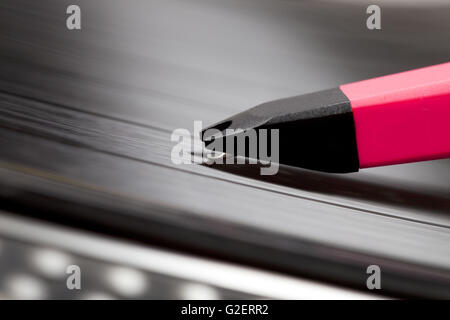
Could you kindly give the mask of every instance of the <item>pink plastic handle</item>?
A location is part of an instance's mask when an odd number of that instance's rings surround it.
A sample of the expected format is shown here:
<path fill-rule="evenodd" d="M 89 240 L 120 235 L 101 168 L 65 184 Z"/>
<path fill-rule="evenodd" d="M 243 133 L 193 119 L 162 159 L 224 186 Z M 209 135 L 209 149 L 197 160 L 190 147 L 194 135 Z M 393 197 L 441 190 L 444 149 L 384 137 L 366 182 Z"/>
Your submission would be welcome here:
<path fill-rule="evenodd" d="M 360 167 L 362 168 L 444 158 L 450 157 L 450 62 L 438 65 L 414 70 L 353 83 L 343 85 L 339 87 L 349 99 L 353 110 Z"/>

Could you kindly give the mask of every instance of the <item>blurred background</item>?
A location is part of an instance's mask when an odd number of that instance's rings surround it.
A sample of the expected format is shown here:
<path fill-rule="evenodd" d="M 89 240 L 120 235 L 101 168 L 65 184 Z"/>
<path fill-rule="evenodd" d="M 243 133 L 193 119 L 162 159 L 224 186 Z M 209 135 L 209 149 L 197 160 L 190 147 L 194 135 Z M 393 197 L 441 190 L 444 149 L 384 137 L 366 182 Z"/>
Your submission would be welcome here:
<path fill-rule="evenodd" d="M 450 61 L 450 3 L 446 1 L 398 1 L 138 0 L 41 0 L 1 0 L 0 11 L 0 297 L 8 299 L 59 299 L 132 298 L 173 299 L 312 298 L 450 297 L 450 161 L 444 160 L 369 169 L 346 175 L 323 174 L 283 166 L 276 176 L 259 176 L 259 168 L 244 166 L 211 167 L 200 165 L 174 165 L 170 159 L 172 130 L 180 127 L 192 132 L 194 119 L 206 126 L 265 101 L 334 87 L 345 83 Z M 378 264 L 382 270 L 382 290 L 377 292 L 366 290 L 367 265 Z M 66 29 L 66 8 L 73 3 L 81 7 L 81 30 Z M 78 264 L 82 273 L 82 290 L 68 290 L 66 267 Z M 381 6 L 381 30 L 368 30 L 366 9 L 371 3 Z"/>

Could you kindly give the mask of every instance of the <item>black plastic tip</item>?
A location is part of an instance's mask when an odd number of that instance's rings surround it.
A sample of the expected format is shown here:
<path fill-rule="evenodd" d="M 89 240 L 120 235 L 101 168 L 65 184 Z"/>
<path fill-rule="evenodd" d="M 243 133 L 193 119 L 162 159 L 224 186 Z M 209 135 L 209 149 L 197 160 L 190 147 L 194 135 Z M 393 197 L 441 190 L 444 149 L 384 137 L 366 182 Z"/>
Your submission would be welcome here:
<path fill-rule="evenodd" d="M 214 142 L 214 149 L 218 151 L 227 152 L 225 139 L 245 134 L 250 129 L 254 129 L 257 133 L 261 129 L 279 129 L 279 163 L 292 166 L 321 171 L 338 173 L 355 172 L 359 170 L 359 163 L 353 114 L 349 100 L 339 88 L 335 88 L 309 94 L 264 103 L 207 128 L 202 131 L 202 138 L 208 148 L 214 140 L 208 133 L 209 128 L 219 130 L 222 134 L 222 143 Z M 242 131 L 229 133 L 229 129 L 242 129 Z M 248 156 L 241 154 L 236 154 L 234 149 L 234 155 Z"/>

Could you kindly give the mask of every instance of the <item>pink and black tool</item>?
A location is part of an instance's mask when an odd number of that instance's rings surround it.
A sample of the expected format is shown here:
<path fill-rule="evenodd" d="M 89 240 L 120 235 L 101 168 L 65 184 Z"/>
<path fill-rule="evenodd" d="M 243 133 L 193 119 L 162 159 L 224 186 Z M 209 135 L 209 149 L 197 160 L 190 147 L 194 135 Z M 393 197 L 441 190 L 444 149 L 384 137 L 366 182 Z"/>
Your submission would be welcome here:
<path fill-rule="evenodd" d="M 264 103 L 227 119 L 204 130 L 214 128 L 223 132 L 223 149 L 217 150 L 217 143 L 213 144 L 217 151 L 227 152 L 225 140 L 231 138 L 226 129 L 243 129 L 242 135 L 249 129 L 279 129 L 279 160 L 281 164 L 328 172 L 354 172 L 363 168 L 445 158 L 450 157 L 450 62 L 442 64 L 367 80 L 342 85 L 337 88 Z M 207 147 L 212 142 L 212 137 L 204 135 L 203 139 Z"/>

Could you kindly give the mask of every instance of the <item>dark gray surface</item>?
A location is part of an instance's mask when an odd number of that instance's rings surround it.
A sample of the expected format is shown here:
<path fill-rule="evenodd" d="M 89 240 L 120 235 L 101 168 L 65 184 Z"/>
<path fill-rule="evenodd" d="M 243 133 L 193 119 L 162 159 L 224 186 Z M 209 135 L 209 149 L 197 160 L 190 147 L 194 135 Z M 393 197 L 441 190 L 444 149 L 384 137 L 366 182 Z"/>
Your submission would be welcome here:
<path fill-rule="evenodd" d="M 267 100 L 328 88 L 343 83 L 446 61 L 450 55 L 447 32 L 450 28 L 449 7 L 411 8 L 383 8 L 383 30 L 372 32 L 365 28 L 365 3 L 357 5 L 282 1 L 79 1 L 82 8 L 83 30 L 74 32 L 65 29 L 65 1 L 1 1 L 0 10 L 0 128 L 3 197 L 14 190 L 16 197 L 23 190 L 101 207 L 117 207 L 123 216 L 136 217 L 142 225 L 135 233 L 151 239 L 155 221 L 161 221 L 219 237 L 207 249 L 211 255 L 216 244 L 218 255 L 243 260 L 248 253 L 248 262 L 336 281 L 364 288 L 364 266 L 377 261 L 394 276 L 387 288 L 411 295 L 446 296 L 450 274 L 450 162 L 445 160 L 371 169 L 348 175 L 329 175 L 283 167 L 275 177 L 260 177 L 256 168 L 233 166 L 212 168 L 198 165 L 174 166 L 170 160 L 170 132 L 179 126 L 192 130 L 193 120 L 203 120 L 206 125 Z M 234 239 L 273 252 L 273 264 L 268 263 L 271 257 L 253 257 L 244 246 L 240 253 L 226 243 Z M 323 259 L 315 275 L 307 264 L 310 257 Z M 198 250 L 201 244 L 200 237 L 184 242 Z M 416 281 L 429 281 L 431 287 L 407 284 Z M 94 192 L 113 196 L 109 204 Z M 96 219 L 86 212 L 78 220 Z M 182 248 L 184 243 L 174 236 L 175 246 Z M 69 187 L 54 187 L 49 180 Z M 136 225 L 131 220 L 128 232 Z"/>

